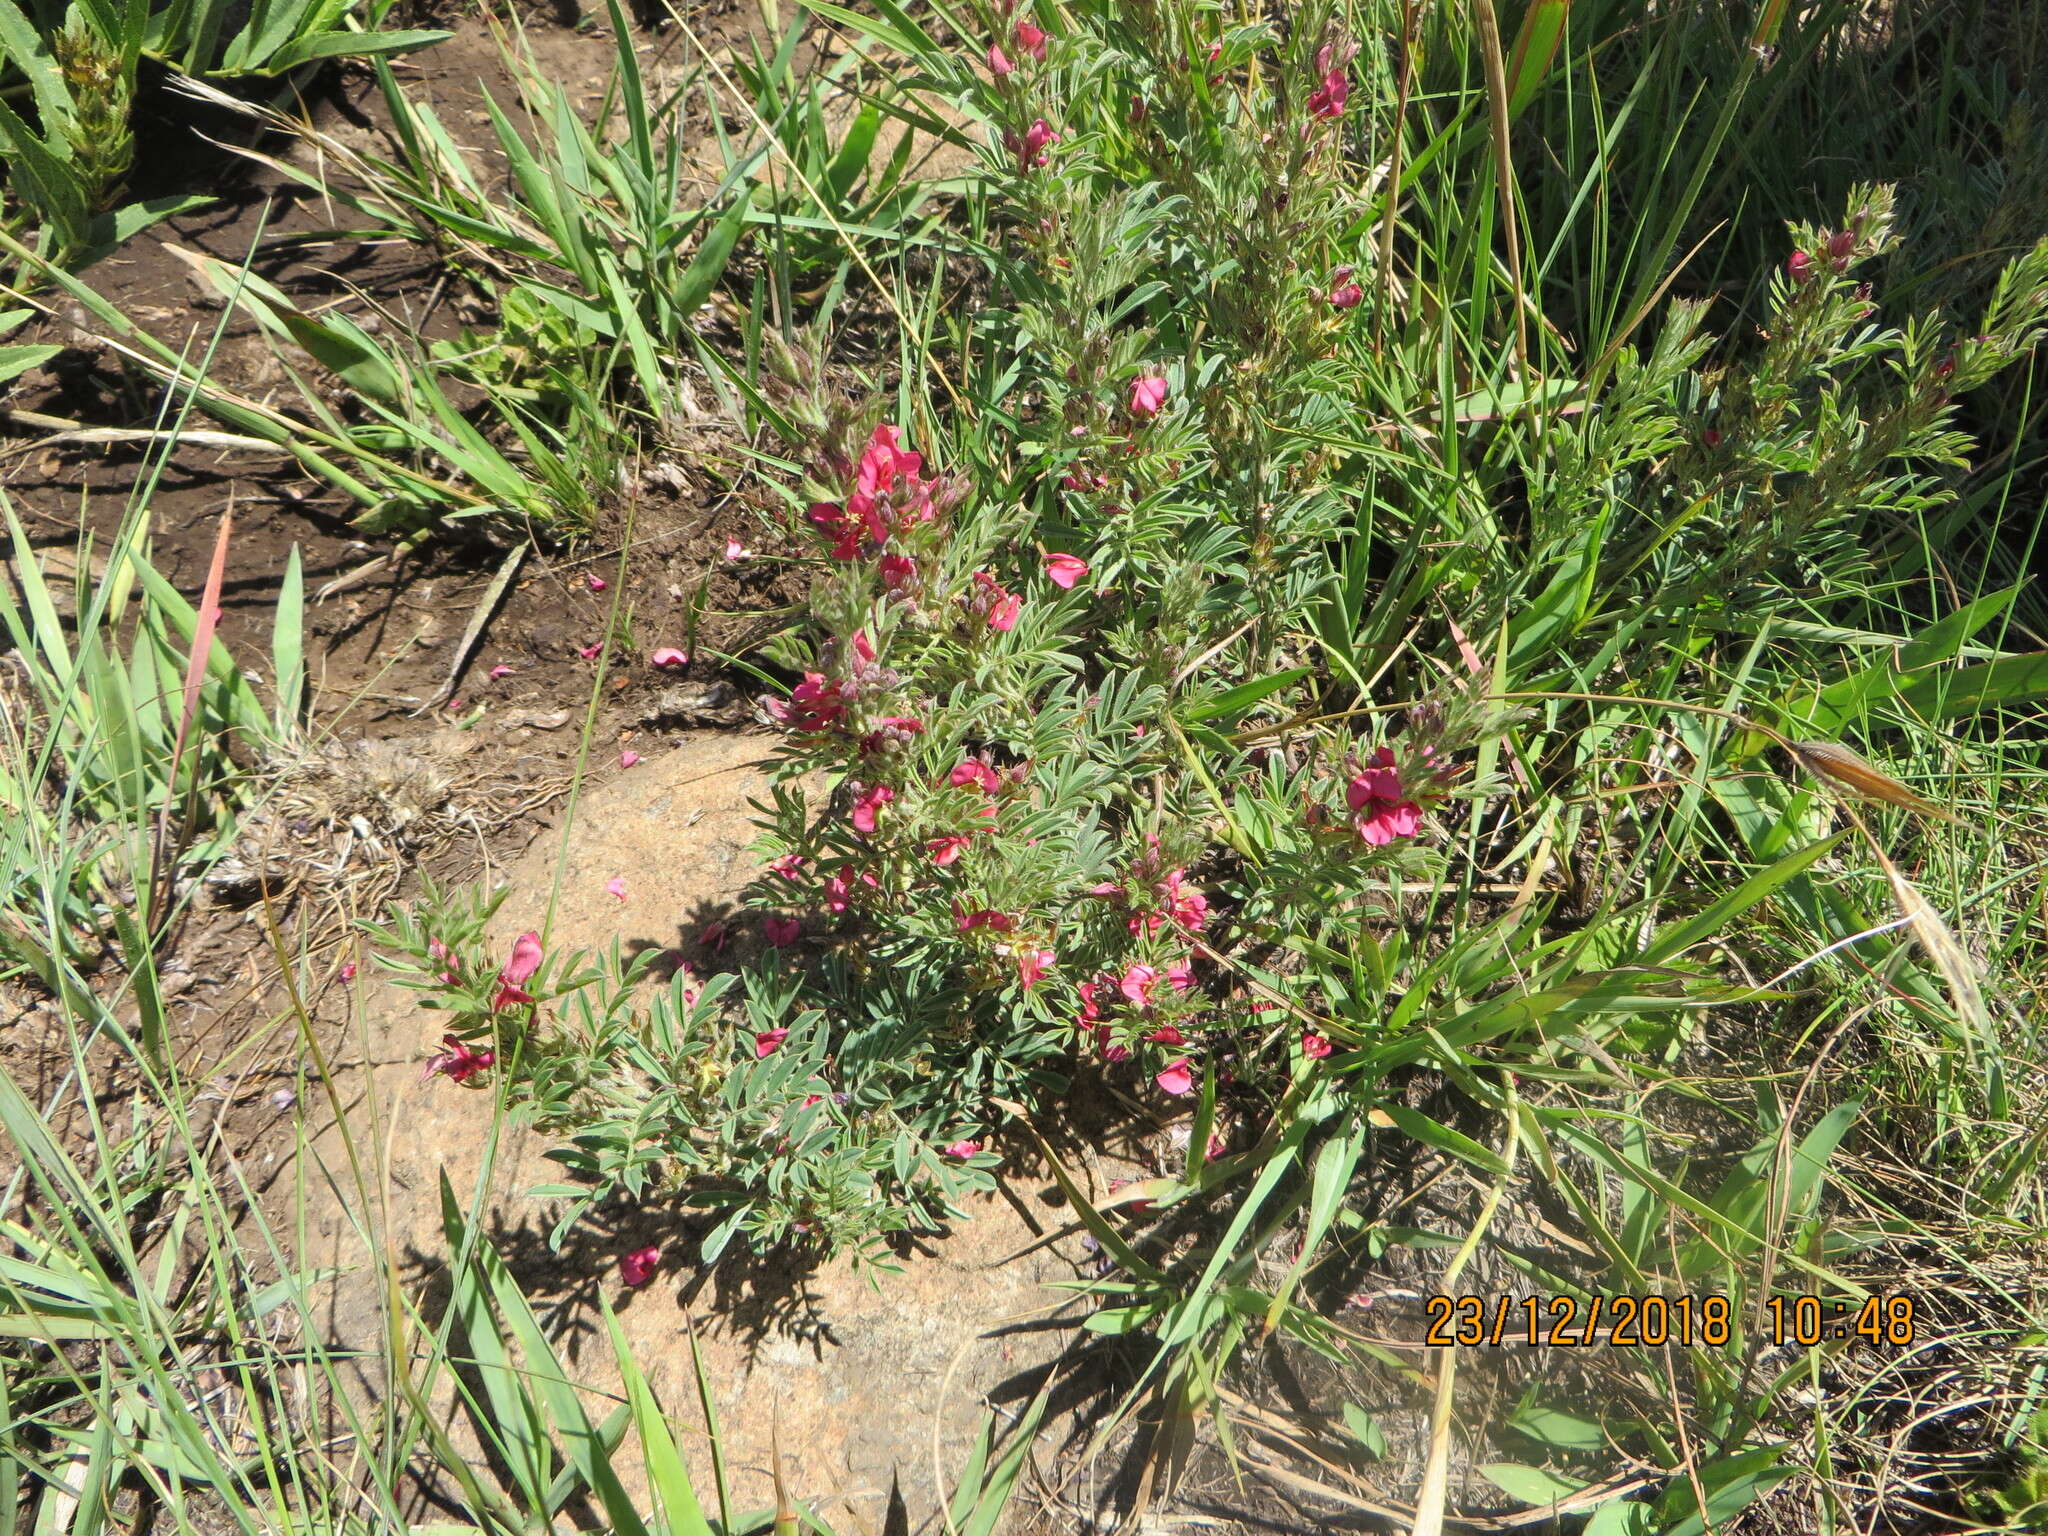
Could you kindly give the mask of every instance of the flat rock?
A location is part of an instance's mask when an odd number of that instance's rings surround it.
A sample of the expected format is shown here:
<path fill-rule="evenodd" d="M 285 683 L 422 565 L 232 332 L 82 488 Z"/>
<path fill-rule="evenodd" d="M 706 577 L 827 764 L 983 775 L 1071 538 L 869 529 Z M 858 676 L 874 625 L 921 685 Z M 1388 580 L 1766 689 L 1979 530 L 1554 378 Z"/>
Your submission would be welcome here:
<path fill-rule="evenodd" d="M 363 1244 L 370 1236 L 399 1257 L 403 1287 L 432 1322 L 448 1293 L 439 1188 L 443 1176 L 516 1274 L 580 1380 L 600 1394 L 618 1385 L 595 1300 L 609 1300 L 643 1370 L 684 1434 L 701 1494 L 710 1494 L 688 1335 L 693 1325 L 718 1408 L 736 1504 L 753 1509 L 770 1503 L 770 1435 L 779 1437 L 792 1493 L 830 1515 L 851 1506 L 869 1529 L 884 1529 L 893 1489 L 917 1530 L 937 1522 L 938 1465 L 949 1493 L 991 1399 L 1019 1412 L 1073 1329 L 1046 1325 L 1065 1298 L 1044 1282 L 1072 1276 L 1082 1257 L 1077 1238 L 1040 1241 L 1064 1220 L 1038 1185 L 984 1200 L 947 1236 L 919 1240 L 895 1274 L 859 1270 L 845 1259 L 802 1271 L 731 1257 L 710 1273 L 696 1263 L 694 1242 L 665 1211 L 641 1211 L 613 1228 L 581 1224 L 553 1251 L 546 1242 L 557 1208 L 524 1192 L 561 1176 L 536 1135 L 492 1122 L 492 1095 L 419 1074 L 441 1031 L 414 994 L 378 983 L 362 989 L 357 1060 L 376 1064 L 346 1080 L 347 1134 L 371 1188 L 354 1189 L 342 1134 L 331 1128 L 315 1139 L 307 1171 L 309 1264 L 340 1267 L 331 1341 L 382 1357 L 382 1297 Z M 497 953 L 528 928 L 545 932 L 550 950 L 679 944 L 728 912 L 754 868 L 751 800 L 768 799 L 768 737 L 697 734 L 582 794 L 568 831 L 544 832 L 505 873 L 512 891 L 492 924 Z M 618 1280 L 616 1256 L 649 1242 L 665 1248 L 654 1282 L 630 1292 Z M 357 1388 L 366 1398 L 384 1395 L 371 1366 Z M 475 1444 L 462 1414 L 454 1413 L 458 1444 Z M 593 1396 L 593 1420 L 612 1405 Z M 759 942 L 738 923 L 739 945 Z"/>

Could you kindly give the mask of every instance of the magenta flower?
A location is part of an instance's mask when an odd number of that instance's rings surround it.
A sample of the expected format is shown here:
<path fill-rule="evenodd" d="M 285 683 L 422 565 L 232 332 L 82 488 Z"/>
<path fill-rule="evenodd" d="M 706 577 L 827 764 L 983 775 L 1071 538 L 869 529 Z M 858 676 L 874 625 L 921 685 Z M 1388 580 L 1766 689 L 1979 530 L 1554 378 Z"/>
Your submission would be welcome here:
<path fill-rule="evenodd" d="M 510 959 L 501 971 L 498 990 L 491 1005 L 494 1012 L 519 1004 L 531 1004 L 534 1000 L 521 986 L 535 974 L 543 960 L 543 949 L 538 934 L 529 932 L 519 936 L 515 941 Z"/>
<path fill-rule="evenodd" d="M 626 887 L 623 878 L 615 876 L 605 884 L 604 889 L 610 894 L 622 901 L 627 899 Z"/>
<path fill-rule="evenodd" d="M 883 555 L 877 565 L 885 590 L 899 591 L 909 584 L 916 576 L 916 563 L 911 557 L 895 554 Z"/>
<path fill-rule="evenodd" d="M 650 664 L 657 668 L 671 668 L 687 666 L 689 660 L 688 653 L 673 647 L 662 647 L 654 650 L 650 657 Z"/>
<path fill-rule="evenodd" d="M 1176 924 L 1190 934 L 1198 932 L 1205 924 L 1209 906 L 1205 896 L 1199 889 L 1185 883 L 1185 870 L 1176 869 L 1167 873 L 1162 882 L 1162 889 L 1170 915 Z"/>
<path fill-rule="evenodd" d="M 1050 949 L 1039 949 L 1026 947 L 1018 952 L 1017 959 L 1021 987 L 1025 990 L 1031 989 L 1043 976 L 1055 961 L 1055 952 Z"/>
<path fill-rule="evenodd" d="M 357 964 L 353 960 L 344 963 L 339 972 L 339 979 L 343 982 L 348 982 L 353 980 L 357 972 Z"/>
<path fill-rule="evenodd" d="M 1185 992 L 1192 989 L 1194 983 L 1190 964 L 1185 960 L 1178 960 L 1169 963 L 1165 972 L 1166 979 L 1175 991 Z"/>
<path fill-rule="evenodd" d="M 1057 133 L 1042 117 L 1034 120 L 1021 139 L 1006 130 L 1003 136 L 1003 144 L 1017 159 L 1019 174 L 1028 174 L 1032 169 L 1045 166 L 1049 158 L 1048 146 L 1059 138 Z"/>
<path fill-rule="evenodd" d="M 629 769 L 639 763 L 642 759 L 640 754 L 629 749 L 621 752 L 620 761 L 620 769 Z"/>
<path fill-rule="evenodd" d="M 1100 1009 L 1096 1002 L 1096 995 L 1099 984 L 1095 981 L 1080 983 L 1077 989 L 1083 1006 L 1075 1022 L 1084 1025 L 1092 1023 L 1100 1019 Z"/>
<path fill-rule="evenodd" d="M 1119 991 L 1134 1007 L 1145 1008 L 1150 1006 L 1152 988 L 1160 977 L 1156 967 L 1142 963 L 1135 963 L 1129 967 L 1118 984 Z"/>
<path fill-rule="evenodd" d="M 795 853 L 788 853 L 771 862 L 768 867 L 770 872 L 784 879 L 795 880 L 803 865 L 808 862 L 805 856 Z"/>
<path fill-rule="evenodd" d="M 851 812 L 851 821 L 856 830 L 865 834 L 872 834 L 876 829 L 876 817 L 879 810 L 896 798 L 895 791 L 884 785 L 873 785 L 855 799 Z"/>
<path fill-rule="evenodd" d="M 984 793 L 993 794 L 999 789 L 1000 780 L 995 770 L 988 764 L 978 759 L 967 759 L 957 764 L 949 773 L 949 782 L 953 787 L 978 786 Z"/>
<path fill-rule="evenodd" d="M 796 918 L 781 915 L 771 915 L 763 920 L 763 935 L 769 943 L 777 948 L 786 947 L 796 942 L 801 932 L 801 924 Z"/>
<path fill-rule="evenodd" d="M 526 982 L 537 972 L 545 956 L 539 934 L 527 931 L 515 940 L 510 957 L 501 974 L 501 980 L 515 984 Z"/>
<path fill-rule="evenodd" d="M 765 699 L 763 704 L 769 714 L 779 722 L 804 731 L 823 731 L 838 723 L 846 711 L 840 685 L 814 672 L 807 672 L 803 681 L 794 688 L 788 701 Z"/>
<path fill-rule="evenodd" d="M 1003 912 L 988 908 L 963 911 L 955 904 L 954 910 L 957 931 L 963 935 L 983 926 L 997 933 L 1008 933 L 1014 926 L 1014 920 Z"/>
<path fill-rule="evenodd" d="M 1021 612 L 1021 598 L 1010 592 L 986 570 L 977 570 L 973 575 L 975 591 L 969 602 L 970 610 L 984 617 L 989 628 L 1002 632 L 1013 629 Z"/>
<path fill-rule="evenodd" d="M 1150 1042 L 1165 1045 L 1182 1045 L 1186 1043 L 1185 1037 L 1179 1029 L 1172 1025 L 1165 1025 L 1149 1033 L 1145 1038 Z"/>
<path fill-rule="evenodd" d="M 1803 250 L 1794 250 L 1788 257 L 1786 263 L 1786 272 L 1793 284 L 1803 286 L 1812 276 L 1813 261 L 1810 255 Z"/>
<path fill-rule="evenodd" d="M 1090 568 L 1087 562 L 1073 555 L 1058 553 L 1047 555 L 1044 560 L 1044 572 L 1052 582 L 1063 589 L 1071 589 L 1088 574 Z"/>
<path fill-rule="evenodd" d="M 755 1054 L 757 1060 L 764 1059 L 778 1051 L 784 1044 L 790 1032 L 786 1027 L 778 1027 L 766 1031 L 758 1032 L 755 1036 Z"/>
<path fill-rule="evenodd" d="M 1021 50 L 1037 62 L 1044 62 L 1047 51 L 1047 34 L 1028 20 L 1021 20 L 1016 29 L 1016 41 Z"/>
<path fill-rule="evenodd" d="M 1161 375 L 1146 375 L 1133 380 L 1128 401 L 1129 412 L 1142 422 L 1155 418 L 1166 402 L 1168 395 L 1168 383 Z"/>
<path fill-rule="evenodd" d="M 1310 95 L 1307 105 L 1310 116 L 1315 119 L 1330 119 L 1343 115 L 1348 97 L 1348 77 L 1345 66 L 1356 49 L 1348 44 L 1340 54 L 1334 44 L 1327 43 L 1317 52 L 1316 69 L 1323 74 L 1321 85 Z"/>
<path fill-rule="evenodd" d="M 1192 1090 L 1194 1079 L 1187 1058 L 1179 1058 L 1156 1075 L 1155 1081 L 1161 1090 L 1171 1096 L 1184 1096 Z"/>
<path fill-rule="evenodd" d="M 1005 77 L 1013 72 L 1014 66 L 998 44 L 991 44 L 987 51 L 986 59 L 991 75 L 999 79 Z"/>
<path fill-rule="evenodd" d="M 618 1262 L 621 1279 L 626 1286 L 636 1288 L 646 1284 L 653 1276 L 659 1265 L 661 1254 L 658 1246 L 650 1245 L 621 1255 Z"/>
<path fill-rule="evenodd" d="M 951 835 L 928 840 L 926 845 L 934 863 L 942 867 L 952 865 L 970 845 L 971 841 L 967 836 Z"/>
<path fill-rule="evenodd" d="M 1326 296 L 1328 303 L 1334 308 L 1342 310 L 1356 307 L 1363 299 L 1363 287 L 1352 278 L 1355 268 L 1347 265 L 1337 268 L 1332 276 L 1332 282 Z"/>
<path fill-rule="evenodd" d="M 1324 1059 L 1333 1053 L 1334 1046 L 1332 1041 L 1319 1033 L 1312 1031 L 1305 1031 L 1301 1038 L 1301 1045 L 1304 1056 L 1314 1059 Z"/>
<path fill-rule="evenodd" d="M 1352 824 L 1360 837 L 1371 846 L 1386 846 L 1397 838 L 1413 836 L 1419 827 L 1421 808 L 1408 798 L 1394 765 L 1396 760 L 1391 750 L 1383 746 L 1375 750 L 1371 765 L 1351 780 L 1347 788 L 1347 802 L 1356 815 Z"/>
<path fill-rule="evenodd" d="M 977 1155 L 983 1150 L 980 1142 L 967 1139 L 960 1139 L 942 1149 L 945 1156 L 965 1161 Z"/>
<path fill-rule="evenodd" d="M 723 920 L 713 920 L 702 927 L 697 936 L 697 942 L 714 953 L 721 953 L 729 941 L 729 927 Z"/>
<path fill-rule="evenodd" d="M 444 1075 L 460 1085 L 466 1083 L 470 1077 L 494 1065 L 495 1056 L 492 1050 L 476 1050 L 453 1034 L 443 1036 L 444 1051 L 433 1056 L 425 1064 L 420 1081 L 424 1082 L 436 1075 Z"/>

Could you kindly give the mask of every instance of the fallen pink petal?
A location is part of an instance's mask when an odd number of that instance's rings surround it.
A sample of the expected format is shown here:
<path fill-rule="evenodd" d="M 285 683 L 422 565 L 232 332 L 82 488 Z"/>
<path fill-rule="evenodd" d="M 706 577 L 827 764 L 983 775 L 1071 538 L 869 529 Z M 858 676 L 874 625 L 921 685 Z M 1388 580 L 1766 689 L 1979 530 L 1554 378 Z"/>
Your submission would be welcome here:
<path fill-rule="evenodd" d="M 604 592 L 608 587 L 609 583 L 603 578 L 594 574 L 589 574 L 585 579 L 587 588 L 593 592 Z"/>
<path fill-rule="evenodd" d="M 653 1276 L 659 1267 L 661 1252 L 658 1246 L 650 1245 L 619 1256 L 618 1265 L 622 1282 L 628 1287 L 635 1288 L 645 1285 Z"/>
<path fill-rule="evenodd" d="M 1170 1064 L 1155 1076 L 1155 1081 L 1161 1090 L 1172 1097 L 1184 1096 L 1191 1092 L 1194 1085 L 1194 1078 L 1187 1059 L 1183 1058 Z"/>
<path fill-rule="evenodd" d="M 686 667 L 690 658 L 685 651 L 671 646 L 654 649 L 650 657 L 650 664 L 659 669 Z"/>
<path fill-rule="evenodd" d="M 602 641 L 579 648 L 578 655 L 583 659 L 593 659 L 600 655 L 604 647 Z"/>
<path fill-rule="evenodd" d="M 604 890 L 621 901 L 627 900 L 626 884 L 623 878 L 615 876 L 606 882 Z"/>
<path fill-rule="evenodd" d="M 634 751 L 626 750 L 621 753 L 619 763 L 621 769 L 630 769 L 642 761 L 641 755 Z"/>
<path fill-rule="evenodd" d="M 763 920 L 763 935 L 770 944 L 779 948 L 795 944 L 801 933 L 801 924 L 796 918 L 774 915 Z"/>
<path fill-rule="evenodd" d="M 501 664 L 492 668 L 488 674 L 491 679 L 501 679 L 515 674 L 515 669 L 509 665 Z"/>

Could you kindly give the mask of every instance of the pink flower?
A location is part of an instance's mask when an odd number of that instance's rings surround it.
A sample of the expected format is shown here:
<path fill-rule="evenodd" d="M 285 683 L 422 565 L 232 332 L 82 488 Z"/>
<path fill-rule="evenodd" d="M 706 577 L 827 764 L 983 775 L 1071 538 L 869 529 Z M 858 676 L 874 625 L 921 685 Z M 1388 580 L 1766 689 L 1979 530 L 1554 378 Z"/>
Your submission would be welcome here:
<path fill-rule="evenodd" d="M 650 657 L 650 664 L 657 668 L 670 668 L 687 666 L 689 658 L 687 653 L 674 647 L 662 647 L 654 650 Z"/>
<path fill-rule="evenodd" d="M 854 883 L 843 872 L 832 875 L 826 882 L 826 904 L 829 910 L 835 913 L 844 912 L 849 905 Z M 879 881 L 873 873 L 864 871 L 857 875 L 858 882 L 872 888 L 879 888 Z"/>
<path fill-rule="evenodd" d="M 803 681 L 794 688 L 789 701 L 763 700 L 764 706 L 775 719 L 798 730 L 823 731 L 835 725 L 845 713 L 845 707 L 840 685 L 814 672 L 807 672 Z"/>
<path fill-rule="evenodd" d="M 1220 41 L 1211 41 L 1205 51 L 1205 58 L 1207 62 L 1215 62 L 1221 57 L 1223 46 Z"/>
<path fill-rule="evenodd" d="M 544 956 L 543 946 L 537 933 L 527 932 L 515 939 L 511 955 L 500 974 L 500 987 L 492 1005 L 494 1012 L 517 1003 L 530 1003 L 535 1000 L 520 988 L 538 971 Z"/>
<path fill-rule="evenodd" d="M 578 653 L 582 659 L 593 659 L 600 655 L 604 647 L 602 641 L 579 648 Z"/>
<path fill-rule="evenodd" d="M 801 932 L 801 924 L 797 919 L 782 915 L 772 915 L 763 920 L 763 934 L 769 943 L 777 948 L 786 947 L 796 942 Z"/>
<path fill-rule="evenodd" d="M 1165 1025 L 1145 1036 L 1148 1041 L 1165 1045 L 1181 1045 L 1186 1043 L 1184 1035 L 1176 1026 Z"/>
<path fill-rule="evenodd" d="M 1151 1002 L 1151 990 L 1159 978 L 1159 970 L 1147 964 L 1137 963 L 1130 966 L 1118 984 L 1119 990 L 1134 1007 L 1143 1008 L 1149 1007 Z"/>
<path fill-rule="evenodd" d="M 1044 62 L 1047 51 L 1047 34 L 1028 20 L 1020 20 L 1016 29 L 1016 41 L 1021 50 L 1037 62 Z"/>
<path fill-rule="evenodd" d="M 1095 1030 L 1096 1044 L 1103 1060 L 1110 1063 L 1118 1063 L 1129 1059 L 1133 1053 L 1129 1047 L 1112 1039 L 1108 1025 L 1097 1025 Z"/>
<path fill-rule="evenodd" d="M 435 1075 L 445 1075 L 458 1084 L 466 1083 L 470 1077 L 493 1066 L 495 1058 L 492 1050 L 475 1050 L 452 1033 L 443 1036 L 444 1051 L 431 1057 L 425 1065 L 421 1080 L 425 1082 Z"/>
<path fill-rule="evenodd" d="M 711 950 L 714 954 L 721 953 L 729 941 L 729 927 L 723 920 L 713 920 L 702 927 L 697 936 L 697 943 Z"/>
<path fill-rule="evenodd" d="M 1304 1055 L 1313 1059 L 1323 1059 L 1332 1054 L 1334 1047 L 1333 1042 L 1319 1033 L 1312 1031 L 1305 1031 L 1301 1038 L 1301 1045 Z"/>
<path fill-rule="evenodd" d="M 739 539 L 729 537 L 725 547 L 723 558 L 726 562 L 737 563 L 751 558 L 752 552 L 745 548 Z"/>
<path fill-rule="evenodd" d="M 1026 990 L 1031 989 L 1042 977 L 1055 961 L 1054 950 L 1026 948 L 1018 952 L 1017 960 L 1021 987 Z"/>
<path fill-rule="evenodd" d="M 1164 376 L 1147 374 L 1134 380 L 1129 394 L 1128 407 L 1133 416 L 1143 422 L 1155 418 L 1166 402 L 1168 395 L 1168 385 Z"/>
<path fill-rule="evenodd" d="M 339 979 L 344 982 L 352 981 L 357 973 L 357 964 L 353 960 L 344 963 L 339 972 Z"/>
<path fill-rule="evenodd" d="M 970 845 L 972 841 L 966 836 L 950 835 L 928 840 L 926 845 L 934 863 L 942 867 L 953 864 Z"/>
<path fill-rule="evenodd" d="M 588 589 L 593 592 L 601 592 L 607 589 L 608 583 L 605 579 L 594 574 L 588 574 L 585 579 Z"/>
<path fill-rule="evenodd" d="M 1077 1018 L 1077 1023 L 1085 1025 L 1097 1021 L 1100 1017 L 1100 1010 L 1096 1002 L 1098 983 L 1094 981 L 1080 983 L 1077 989 L 1082 1003 L 1082 1008 Z"/>
<path fill-rule="evenodd" d="M 501 664 L 492 668 L 488 674 L 491 679 L 495 680 L 514 675 L 515 669 L 509 665 Z"/>
<path fill-rule="evenodd" d="M 885 785 L 873 785 L 855 799 L 851 812 L 851 821 L 856 830 L 865 834 L 872 834 L 876 829 L 876 817 L 879 810 L 896 798 L 894 791 Z"/>
<path fill-rule="evenodd" d="M 1032 169 L 1045 166 L 1049 158 L 1048 146 L 1060 137 L 1042 117 L 1034 120 L 1021 139 L 1005 130 L 1003 144 L 1017 159 L 1019 174 L 1028 174 Z"/>
<path fill-rule="evenodd" d="M 909 584 L 916 575 L 916 562 L 908 556 L 894 554 L 883 555 L 877 565 L 885 590 L 897 591 Z"/>
<path fill-rule="evenodd" d="M 630 769 L 641 761 L 641 755 L 631 750 L 622 751 L 619 762 L 621 769 Z"/>
<path fill-rule="evenodd" d="M 807 860 L 805 856 L 795 853 L 788 853 L 771 862 L 768 868 L 770 872 L 784 879 L 794 880 Z"/>
<path fill-rule="evenodd" d="M 1786 263 L 1786 271 L 1789 278 L 1795 286 L 1803 286 L 1812 276 L 1813 261 L 1810 255 L 1803 250 L 1794 250 L 1788 257 Z"/>
<path fill-rule="evenodd" d="M 445 707 L 451 712 L 460 712 L 464 706 L 464 701 L 460 699 L 450 699 Z"/>
<path fill-rule="evenodd" d="M 1174 990 L 1184 992 L 1192 989 L 1194 983 L 1190 964 L 1185 959 L 1170 962 L 1165 971 L 1166 978 Z"/>
<path fill-rule="evenodd" d="M 1080 580 L 1088 574 L 1090 568 L 1087 562 L 1073 555 L 1057 553 L 1047 555 L 1044 560 L 1044 572 L 1052 582 L 1063 589 L 1071 589 Z"/>
<path fill-rule="evenodd" d="M 1357 306 L 1363 299 L 1363 288 L 1352 277 L 1355 268 L 1341 265 L 1333 274 L 1332 282 L 1326 296 L 1328 303 L 1334 308 L 1342 310 Z"/>
<path fill-rule="evenodd" d="M 1342 66 L 1327 68 L 1321 83 L 1308 99 L 1307 109 L 1311 118 L 1322 120 L 1333 119 L 1342 115 L 1345 110 L 1348 98 L 1348 74 Z M 1319 68 L 1331 58 L 1327 46 L 1319 58 Z"/>
<path fill-rule="evenodd" d="M 987 51 L 986 58 L 989 69 L 993 76 L 1000 79 L 1012 73 L 1014 66 L 998 44 L 991 44 Z"/>
<path fill-rule="evenodd" d="M 1008 933 L 1014 926 L 1014 920 L 1006 914 L 995 909 L 983 908 L 964 912 L 955 904 L 956 930 L 963 935 L 983 926 L 997 933 Z"/>
<path fill-rule="evenodd" d="M 993 794 L 999 789 L 1000 780 L 995 770 L 988 764 L 978 759 L 967 759 L 957 764 L 949 773 L 949 782 L 953 787 L 978 786 L 984 793 Z"/>
<path fill-rule="evenodd" d="M 950 1144 L 943 1149 L 946 1156 L 964 1161 L 978 1155 L 982 1150 L 982 1145 L 978 1141 L 963 1139 Z"/>
<path fill-rule="evenodd" d="M 755 1035 L 755 1052 L 757 1060 L 764 1059 L 778 1051 L 786 1041 L 789 1031 L 786 1027 L 780 1027 L 760 1032 Z"/>
<path fill-rule="evenodd" d="M 618 1262 L 621 1279 L 626 1286 L 636 1288 L 645 1284 L 652 1278 L 658 1267 L 661 1255 L 659 1247 L 651 1245 L 621 1255 Z"/>
<path fill-rule="evenodd" d="M 1155 1080 L 1161 1090 L 1171 1096 L 1184 1096 L 1192 1090 L 1194 1079 L 1186 1058 L 1179 1058 L 1156 1075 Z"/>
<path fill-rule="evenodd" d="M 605 884 L 604 889 L 610 894 L 622 901 L 627 899 L 626 887 L 623 878 L 615 876 Z"/>
<path fill-rule="evenodd" d="M 1353 824 L 1360 837 L 1370 846 L 1386 846 L 1397 838 L 1413 836 L 1419 827 L 1420 807 L 1406 797 L 1391 750 L 1383 746 L 1375 750 L 1371 765 L 1352 779 L 1347 787 L 1347 803 L 1356 814 Z"/>
<path fill-rule="evenodd" d="M 1208 911 L 1206 896 L 1197 888 L 1186 883 L 1184 869 L 1167 872 L 1162 882 L 1162 890 L 1169 913 L 1175 923 L 1190 934 L 1198 932 L 1205 924 Z"/>

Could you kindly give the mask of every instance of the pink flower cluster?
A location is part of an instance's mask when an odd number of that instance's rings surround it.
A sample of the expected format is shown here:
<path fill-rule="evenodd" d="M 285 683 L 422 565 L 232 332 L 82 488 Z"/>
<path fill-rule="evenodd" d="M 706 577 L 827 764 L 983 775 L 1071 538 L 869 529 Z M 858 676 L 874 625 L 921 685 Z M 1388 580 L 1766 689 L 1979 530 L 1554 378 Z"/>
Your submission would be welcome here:
<path fill-rule="evenodd" d="M 1043 63 L 1046 57 L 1048 34 L 1027 19 L 1019 22 L 1013 33 L 1014 46 L 1025 56 L 1038 63 Z M 986 60 L 992 76 L 998 79 L 1006 78 L 1016 68 L 999 43 L 992 43 L 987 51 Z"/>

